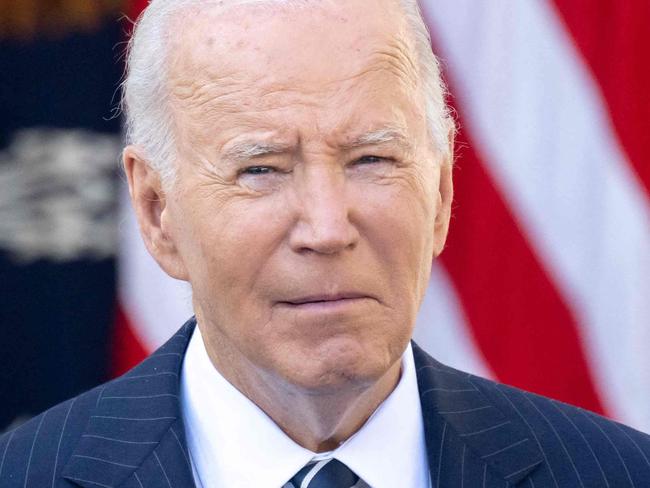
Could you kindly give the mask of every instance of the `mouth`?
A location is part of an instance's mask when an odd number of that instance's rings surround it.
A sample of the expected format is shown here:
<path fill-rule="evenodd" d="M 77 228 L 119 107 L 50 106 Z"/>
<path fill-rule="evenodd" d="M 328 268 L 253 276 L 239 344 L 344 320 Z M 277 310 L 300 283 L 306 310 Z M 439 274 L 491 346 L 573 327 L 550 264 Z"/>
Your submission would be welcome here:
<path fill-rule="evenodd" d="M 358 293 L 341 293 L 339 294 L 329 294 L 311 295 L 294 298 L 281 302 L 290 305 L 302 305 L 312 303 L 334 302 L 338 301 L 359 299 L 366 298 L 369 296 Z"/>
<path fill-rule="evenodd" d="M 298 310 L 307 310 L 322 311 L 339 309 L 340 308 L 360 304 L 373 297 L 364 294 L 353 292 L 348 293 L 328 294 L 320 294 L 295 297 L 285 301 L 278 302 L 279 305 Z"/>

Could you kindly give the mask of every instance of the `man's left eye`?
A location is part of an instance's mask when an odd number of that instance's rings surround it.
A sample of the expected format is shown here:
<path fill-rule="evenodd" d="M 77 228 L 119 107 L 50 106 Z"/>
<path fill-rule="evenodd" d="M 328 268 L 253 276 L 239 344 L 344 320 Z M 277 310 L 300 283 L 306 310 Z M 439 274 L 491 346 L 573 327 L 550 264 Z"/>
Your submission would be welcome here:
<path fill-rule="evenodd" d="M 384 162 L 388 159 L 379 156 L 371 155 L 367 155 L 358 159 L 356 162 L 360 164 L 370 164 Z"/>
<path fill-rule="evenodd" d="M 255 175 L 260 175 L 269 174 L 273 172 L 274 172 L 274 168 L 267 166 L 252 166 L 247 168 L 246 168 L 241 171 L 242 174 Z"/>

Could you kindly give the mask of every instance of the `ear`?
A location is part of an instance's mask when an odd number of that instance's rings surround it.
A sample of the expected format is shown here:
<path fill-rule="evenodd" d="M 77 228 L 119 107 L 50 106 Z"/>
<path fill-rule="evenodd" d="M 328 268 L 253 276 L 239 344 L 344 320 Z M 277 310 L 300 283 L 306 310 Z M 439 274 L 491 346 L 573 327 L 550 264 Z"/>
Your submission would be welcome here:
<path fill-rule="evenodd" d="M 164 190 L 159 173 L 151 167 L 142 154 L 141 150 L 134 146 L 127 146 L 123 152 L 123 163 L 128 183 L 131 200 L 137 219 L 144 243 L 148 251 L 164 271 L 173 278 L 187 281 L 187 271 L 174 239 L 174 232 L 170 223 L 171 219 L 167 196 Z"/>
<path fill-rule="evenodd" d="M 452 176 L 453 170 L 454 138 L 453 133 L 449 136 L 449 146 L 450 144 L 449 156 L 442 161 L 440 165 L 438 196 L 438 208 L 435 223 L 434 246 L 433 259 L 439 256 L 443 249 L 447 238 L 449 227 L 453 197 L 453 180 Z"/>

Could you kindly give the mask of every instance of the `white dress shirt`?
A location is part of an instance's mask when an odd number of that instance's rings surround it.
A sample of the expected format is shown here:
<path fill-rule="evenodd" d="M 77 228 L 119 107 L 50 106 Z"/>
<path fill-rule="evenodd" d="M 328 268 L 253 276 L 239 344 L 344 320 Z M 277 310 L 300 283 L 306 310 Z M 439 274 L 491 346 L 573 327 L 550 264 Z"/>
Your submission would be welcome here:
<path fill-rule="evenodd" d="M 317 454 L 300 446 L 285 434 L 265 413 L 227 381 L 214 367 L 207 354 L 198 326 L 190 341 L 181 372 L 181 405 L 195 481 L 198 488 L 226 487 L 231 488 L 280 488 L 310 461 L 333 457 L 344 463 L 372 488 L 428 488 L 430 483 L 423 424 L 413 356 L 410 344 L 403 356 L 401 378 L 396 388 L 377 409 L 359 431 L 332 452 Z"/>

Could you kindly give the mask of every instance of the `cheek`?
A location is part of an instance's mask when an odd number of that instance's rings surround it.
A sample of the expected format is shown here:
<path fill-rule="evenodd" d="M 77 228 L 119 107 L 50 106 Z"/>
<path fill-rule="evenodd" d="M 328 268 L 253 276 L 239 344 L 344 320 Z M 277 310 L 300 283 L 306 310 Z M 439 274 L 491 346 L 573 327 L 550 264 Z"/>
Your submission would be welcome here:
<path fill-rule="evenodd" d="M 219 307 L 234 309 L 242 305 L 244 301 L 256 298 L 255 292 L 257 279 L 282 239 L 282 221 L 271 206 L 252 201 L 241 201 L 221 205 L 218 211 L 195 204 L 195 208 L 205 209 L 193 215 L 191 253 L 190 258 L 193 262 L 190 276 L 196 292 L 202 292 Z M 195 289 L 200 286 L 202 290 Z"/>
<path fill-rule="evenodd" d="M 366 188 L 363 194 L 365 198 L 361 203 L 361 208 L 367 207 L 368 219 L 376 231 L 380 231 L 387 243 L 391 247 L 390 251 L 397 251 L 405 258 L 417 256 L 423 252 L 423 248 L 432 242 L 432 236 L 434 228 L 436 203 L 432 193 L 419 179 L 413 182 L 414 178 L 404 178 L 385 185 L 370 189 Z"/>
<path fill-rule="evenodd" d="M 413 296 L 413 303 L 417 306 L 426 287 L 431 268 L 434 242 L 435 202 L 431 192 L 426 192 L 422 186 L 417 184 L 402 182 L 401 184 L 391 185 L 366 192 L 365 205 L 367 209 L 364 232 L 368 237 L 368 242 L 383 270 L 393 292 L 401 295 L 402 299 Z"/>

